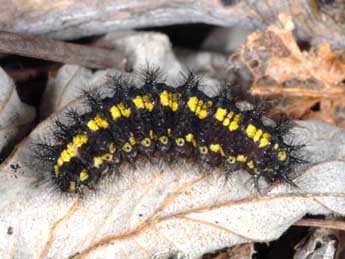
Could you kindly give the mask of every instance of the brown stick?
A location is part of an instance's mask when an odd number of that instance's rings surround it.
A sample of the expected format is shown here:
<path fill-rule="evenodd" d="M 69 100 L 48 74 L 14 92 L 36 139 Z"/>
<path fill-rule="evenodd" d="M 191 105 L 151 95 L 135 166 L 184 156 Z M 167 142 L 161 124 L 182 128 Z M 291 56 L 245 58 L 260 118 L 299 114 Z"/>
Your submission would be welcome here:
<path fill-rule="evenodd" d="M 319 227 L 333 229 L 345 231 L 345 221 L 328 220 L 312 219 L 303 219 L 298 221 L 293 225 L 298 226 L 317 227 Z"/>
<path fill-rule="evenodd" d="M 116 68 L 120 69 L 123 68 L 126 59 L 123 54 L 113 50 L 109 50 L 85 46 L 42 38 L 25 35 L 19 35 L 14 33 L 4 32 L 0 32 L 0 52 L 4 53 L 13 54 L 41 59 L 69 64 L 77 64 L 85 67 L 94 68 Z"/>

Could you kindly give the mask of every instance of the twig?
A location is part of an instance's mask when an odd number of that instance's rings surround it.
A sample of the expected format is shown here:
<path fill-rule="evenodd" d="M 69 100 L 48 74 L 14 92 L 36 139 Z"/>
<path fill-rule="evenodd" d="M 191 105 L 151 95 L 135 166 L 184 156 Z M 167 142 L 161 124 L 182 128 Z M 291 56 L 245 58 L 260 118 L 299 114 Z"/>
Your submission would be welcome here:
<path fill-rule="evenodd" d="M 294 224 L 295 226 L 299 226 L 318 227 L 327 228 L 332 229 L 345 231 L 345 221 L 326 220 L 322 219 L 301 219 Z"/>
<path fill-rule="evenodd" d="M 122 69 L 126 60 L 125 56 L 117 51 L 97 48 L 47 39 L 43 38 L 6 32 L 0 32 L 0 52 L 30 57 L 69 64 L 77 64 L 85 67 L 94 68 L 115 68 Z"/>

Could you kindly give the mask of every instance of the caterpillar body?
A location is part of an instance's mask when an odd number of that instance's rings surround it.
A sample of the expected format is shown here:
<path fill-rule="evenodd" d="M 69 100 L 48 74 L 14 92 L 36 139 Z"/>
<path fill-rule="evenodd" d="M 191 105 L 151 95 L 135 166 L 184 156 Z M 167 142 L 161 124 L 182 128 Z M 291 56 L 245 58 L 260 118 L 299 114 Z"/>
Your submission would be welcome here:
<path fill-rule="evenodd" d="M 102 176 L 108 173 L 112 167 L 117 167 L 123 160 L 133 164 L 139 156 L 171 158 L 181 157 L 189 159 L 193 158 L 200 163 L 202 167 L 210 168 L 223 166 L 226 174 L 239 169 L 244 169 L 253 176 L 256 185 L 259 178 L 263 177 L 269 182 L 280 180 L 293 184 L 289 177 L 292 166 L 303 161 L 294 154 L 301 147 L 287 144 L 283 139 L 289 128 L 286 121 L 273 126 L 265 125 L 262 121 L 262 114 L 255 109 L 243 111 L 238 108 L 233 100 L 223 93 L 215 97 L 209 97 L 198 89 L 199 81 L 193 74 L 188 75 L 180 86 L 173 87 L 159 81 L 156 71 L 147 71 L 143 86 L 139 88 L 133 86 L 127 81 L 118 76 L 112 79 L 113 91 L 110 97 L 102 97 L 98 94 L 85 93 L 85 97 L 90 108 L 88 112 L 80 114 L 72 110 L 67 111 L 66 115 L 73 122 L 66 124 L 56 119 L 56 129 L 53 133 L 56 142 L 53 146 L 43 143 L 37 145 L 39 157 L 52 163 L 51 174 L 59 189 L 64 192 L 82 193 L 85 187 L 93 188 Z"/>

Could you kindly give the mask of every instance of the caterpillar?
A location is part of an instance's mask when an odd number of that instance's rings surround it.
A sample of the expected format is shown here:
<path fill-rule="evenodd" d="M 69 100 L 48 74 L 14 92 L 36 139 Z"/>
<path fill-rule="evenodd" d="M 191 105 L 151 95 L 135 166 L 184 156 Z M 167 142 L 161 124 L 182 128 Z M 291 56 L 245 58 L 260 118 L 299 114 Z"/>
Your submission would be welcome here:
<path fill-rule="evenodd" d="M 62 192 L 83 193 L 85 187 L 92 189 L 102 176 L 107 174 L 123 162 L 135 163 L 138 157 L 157 157 L 173 159 L 177 157 L 196 160 L 203 167 L 212 168 L 222 166 L 226 175 L 238 169 L 245 169 L 253 178 L 256 187 L 261 176 L 271 183 L 281 180 L 293 185 L 289 174 L 294 165 L 304 161 L 295 154 L 301 147 L 287 144 L 284 139 L 290 128 L 290 122 L 285 119 L 273 126 L 263 124 L 262 113 L 257 109 L 241 111 L 236 105 L 235 101 L 224 90 L 214 97 L 209 97 L 199 89 L 200 80 L 192 73 L 185 75 L 183 83 L 177 87 L 173 87 L 161 81 L 157 70 L 150 70 L 145 73 L 143 85 L 139 88 L 120 76 L 114 76 L 111 80 L 111 96 L 103 97 L 98 93 L 86 92 L 84 95 L 90 110 L 81 114 L 71 108 L 65 112 L 70 123 L 64 123 L 57 119 L 55 122 L 56 128 L 53 133 L 55 145 L 40 143 L 36 145 L 38 157 L 51 163 L 51 172 L 52 178 Z"/>

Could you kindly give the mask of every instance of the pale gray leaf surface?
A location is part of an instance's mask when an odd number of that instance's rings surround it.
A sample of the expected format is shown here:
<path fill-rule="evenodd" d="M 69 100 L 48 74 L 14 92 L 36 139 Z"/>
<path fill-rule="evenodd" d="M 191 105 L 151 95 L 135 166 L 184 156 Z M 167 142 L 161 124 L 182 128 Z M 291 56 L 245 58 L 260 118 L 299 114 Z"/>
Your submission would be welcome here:
<path fill-rule="evenodd" d="M 1 168 L 0 181 L 1 205 L 0 224 L 2 231 L 0 237 L 0 254 L 14 258 L 64 258 L 80 252 L 79 258 L 149 258 L 153 256 L 164 258 L 175 253 L 182 253 L 193 258 L 213 250 L 246 242 L 258 241 L 262 242 L 276 239 L 291 225 L 306 214 L 345 214 L 345 186 L 344 161 L 336 160 L 319 161 L 312 164 L 294 180 L 299 189 L 283 184 L 276 184 L 270 188 L 266 194 L 259 195 L 251 186 L 249 175 L 242 171 L 235 172 L 227 183 L 219 170 L 215 170 L 209 177 L 201 175 L 195 167 L 189 164 L 179 163 L 172 167 L 144 164 L 140 164 L 135 171 L 124 169 L 121 178 L 108 177 L 101 181 L 96 191 L 87 193 L 83 198 L 59 193 L 49 182 L 36 184 L 43 172 L 35 171 L 35 166 L 30 160 L 30 141 L 37 134 L 46 134 L 46 126 L 51 123 L 49 119 L 38 127 L 13 156 Z M 329 149 L 331 145 L 316 146 L 315 132 L 310 131 L 324 125 L 316 122 L 303 122 L 303 139 L 308 141 L 316 150 Z M 16 172 L 10 170 L 10 163 L 20 163 L 21 169 Z M 5 232 L 10 226 L 13 230 L 13 234 L 9 235 Z M 329 133 L 337 132 L 337 128 L 331 127 Z M 314 155 L 313 150 L 308 150 L 311 159 Z M 344 138 L 344 134 L 338 134 L 338 138 Z M 326 140 L 326 136 L 318 136 Z"/>
<path fill-rule="evenodd" d="M 10 144 L 14 144 L 15 140 L 20 138 L 24 136 L 33 121 L 35 117 L 35 109 L 32 107 L 22 102 L 19 98 L 13 80 L 8 76 L 4 70 L 0 66 L 0 153 L 6 146 Z"/>

